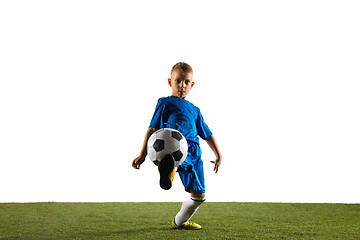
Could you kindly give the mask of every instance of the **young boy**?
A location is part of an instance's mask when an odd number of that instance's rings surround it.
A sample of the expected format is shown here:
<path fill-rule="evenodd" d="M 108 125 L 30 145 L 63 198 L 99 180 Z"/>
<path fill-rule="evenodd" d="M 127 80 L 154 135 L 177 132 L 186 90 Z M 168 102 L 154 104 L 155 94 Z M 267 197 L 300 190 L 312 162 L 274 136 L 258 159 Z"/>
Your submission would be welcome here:
<path fill-rule="evenodd" d="M 205 200 L 205 190 L 203 166 L 203 162 L 201 158 L 201 152 L 198 135 L 205 140 L 216 156 L 215 160 L 210 162 L 214 163 L 214 170 L 217 174 L 222 159 L 220 151 L 216 141 L 211 131 L 204 121 L 199 108 L 198 108 L 185 99 L 187 95 L 194 85 L 192 67 L 186 63 L 180 62 L 173 66 L 171 73 L 171 78 L 168 79 L 168 83 L 172 90 L 172 96 L 161 98 L 159 99 L 152 119 L 149 128 L 146 133 L 142 148 L 139 156 L 133 160 L 132 164 L 133 168 L 138 169 L 145 160 L 147 153 L 147 142 L 152 133 L 159 129 L 166 128 L 172 128 L 181 132 L 185 137 L 188 143 L 188 155 L 184 162 L 179 166 L 177 171 L 179 174 L 186 191 L 190 193 L 190 199 L 184 202 L 180 210 L 172 221 L 172 227 L 175 229 L 181 229 L 196 230 L 201 229 L 201 225 L 188 221 L 193 215 Z M 174 176 L 173 161 L 171 156 L 167 155 L 159 162 L 160 184 L 162 188 L 167 189 L 171 188 L 171 182 Z"/>

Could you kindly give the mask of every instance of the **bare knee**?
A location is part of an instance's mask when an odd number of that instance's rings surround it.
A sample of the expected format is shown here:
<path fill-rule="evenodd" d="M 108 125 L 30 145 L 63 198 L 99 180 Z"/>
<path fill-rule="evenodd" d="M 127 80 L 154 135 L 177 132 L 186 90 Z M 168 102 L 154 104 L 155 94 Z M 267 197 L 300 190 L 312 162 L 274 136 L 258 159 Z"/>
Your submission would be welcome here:
<path fill-rule="evenodd" d="M 191 197 L 196 198 L 205 198 L 206 194 L 205 196 L 205 193 L 201 193 L 193 191 L 190 192 Z"/>

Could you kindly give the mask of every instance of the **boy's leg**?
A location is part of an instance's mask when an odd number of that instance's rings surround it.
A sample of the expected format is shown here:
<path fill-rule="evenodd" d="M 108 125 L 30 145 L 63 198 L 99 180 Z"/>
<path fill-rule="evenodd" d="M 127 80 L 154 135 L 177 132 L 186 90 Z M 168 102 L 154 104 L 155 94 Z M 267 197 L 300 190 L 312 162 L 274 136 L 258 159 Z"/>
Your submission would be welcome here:
<path fill-rule="evenodd" d="M 175 216 L 174 221 L 173 227 L 176 228 L 186 228 L 186 226 L 187 221 L 193 216 L 198 209 L 201 204 L 205 201 L 205 193 L 200 193 L 193 191 L 191 191 L 190 196 L 191 194 L 191 198 L 183 203 L 181 208 L 177 215 Z M 201 225 L 195 224 L 195 226 L 191 226 L 191 228 L 187 228 L 188 229 L 201 229 Z"/>
<path fill-rule="evenodd" d="M 194 198 L 201 198 L 205 199 L 205 195 L 206 197 L 205 193 L 201 193 L 191 190 L 190 192 L 190 196 Z"/>
<path fill-rule="evenodd" d="M 173 228 L 178 229 L 201 229 L 201 226 L 195 223 L 188 221 L 195 213 L 198 209 L 201 204 L 205 201 L 205 183 L 203 167 L 203 163 L 200 156 L 191 153 L 185 161 L 185 164 L 183 164 L 178 168 L 178 172 L 183 184 L 186 191 L 190 192 L 190 199 L 185 201 L 182 205 L 180 210 L 175 217 L 172 223 Z M 198 153 L 199 151 L 194 152 Z"/>

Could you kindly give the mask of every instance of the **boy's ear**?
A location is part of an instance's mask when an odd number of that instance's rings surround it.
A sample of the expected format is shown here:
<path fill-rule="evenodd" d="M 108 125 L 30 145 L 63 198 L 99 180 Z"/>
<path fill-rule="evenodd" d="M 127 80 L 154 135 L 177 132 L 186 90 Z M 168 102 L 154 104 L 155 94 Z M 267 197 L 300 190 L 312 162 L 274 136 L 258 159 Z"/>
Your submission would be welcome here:
<path fill-rule="evenodd" d="M 168 78 L 168 83 L 170 87 L 172 87 L 171 80 L 172 79 Z"/>
<path fill-rule="evenodd" d="M 191 84 L 191 88 L 193 88 L 193 87 L 195 83 L 196 82 L 192 82 Z"/>

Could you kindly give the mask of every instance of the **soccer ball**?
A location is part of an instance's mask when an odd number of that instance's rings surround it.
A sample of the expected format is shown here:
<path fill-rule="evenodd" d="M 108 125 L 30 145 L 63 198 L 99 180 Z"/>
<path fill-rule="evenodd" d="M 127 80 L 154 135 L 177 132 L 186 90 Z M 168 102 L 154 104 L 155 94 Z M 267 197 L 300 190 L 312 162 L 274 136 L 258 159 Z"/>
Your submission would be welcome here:
<path fill-rule="evenodd" d="M 188 146 L 187 142 L 184 136 L 178 131 L 174 129 L 168 128 L 164 128 L 158 130 L 151 135 L 148 141 L 147 146 L 147 152 L 148 156 L 153 163 L 158 166 L 160 161 L 164 156 L 168 154 L 172 155 L 175 161 L 175 167 L 180 166 L 182 162 L 186 159 L 187 156 Z"/>

